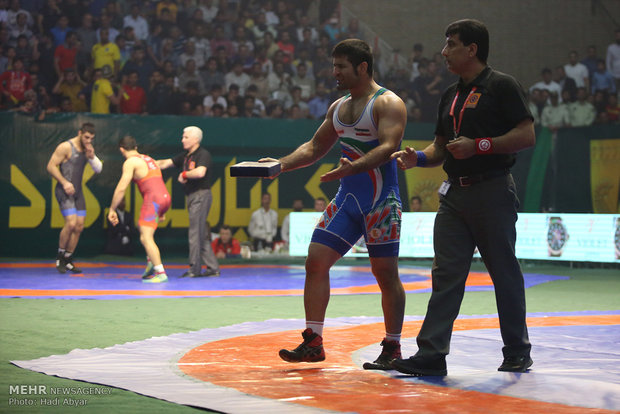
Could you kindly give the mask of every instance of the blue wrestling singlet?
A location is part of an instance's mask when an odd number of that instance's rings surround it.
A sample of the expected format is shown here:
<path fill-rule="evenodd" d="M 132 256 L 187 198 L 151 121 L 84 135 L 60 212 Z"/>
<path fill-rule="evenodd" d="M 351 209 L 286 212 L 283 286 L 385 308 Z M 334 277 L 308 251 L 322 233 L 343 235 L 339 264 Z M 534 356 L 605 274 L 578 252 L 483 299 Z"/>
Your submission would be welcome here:
<path fill-rule="evenodd" d="M 398 256 L 402 209 L 399 192 L 396 161 L 392 160 L 379 167 L 369 171 L 342 178 L 337 194 L 327 207 L 315 228 L 311 241 L 325 245 L 332 248 L 344 256 L 360 237 L 364 236 L 370 257 L 387 257 Z M 343 97 L 337 105 L 333 117 L 333 123 L 340 140 L 342 155 L 352 161 L 360 158 L 379 145 L 377 126 L 372 115 L 374 103 L 377 97 L 388 90 L 381 87 L 369 101 L 357 121 L 350 125 L 342 123 L 338 116 L 341 106 L 350 96 Z"/>

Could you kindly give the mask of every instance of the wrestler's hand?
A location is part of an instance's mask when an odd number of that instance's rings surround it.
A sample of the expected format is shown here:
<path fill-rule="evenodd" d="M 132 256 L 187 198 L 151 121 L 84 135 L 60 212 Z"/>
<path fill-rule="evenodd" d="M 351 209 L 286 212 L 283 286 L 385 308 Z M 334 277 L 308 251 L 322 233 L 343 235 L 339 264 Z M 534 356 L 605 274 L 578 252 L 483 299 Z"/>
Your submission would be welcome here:
<path fill-rule="evenodd" d="M 94 148 L 92 144 L 88 143 L 89 144 L 85 144 L 85 154 L 87 158 L 92 159 L 96 156 L 95 155 Z"/>
<path fill-rule="evenodd" d="M 187 183 L 188 180 L 183 177 L 183 173 L 180 173 L 178 177 L 178 181 L 183 184 Z"/>
<path fill-rule="evenodd" d="M 390 158 L 392 160 L 396 159 L 397 165 L 400 169 L 405 170 L 417 166 L 417 154 L 414 148 L 407 146 L 403 150 L 393 153 Z"/>
<path fill-rule="evenodd" d="M 258 162 L 280 162 L 280 160 L 273 158 L 269 157 L 265 157 L 260 159 L 259 158 Z M 274 179 L 279 176 L 282 171 L 280 171 L 278 172 L 272 176 L 266 178 L 273 179 Z"/>
<path fill-rule="evenodd" d="M 75 195 L 75 189 L 72 183 L 68 181 L 67 182 L 63 184 L 63 189 L 66 194 L 70 196 L 72 196 L 74 193 Z"/>
<path fill-rule="evenodd" d="M 354 168 L 351 161 L 347 158 L 342 157 L 340 160 L 338 167 L 324 174 L 320 178 L 320 182 L 326 182 L 342 178 L 354 174 Z"/>
<path fill-rule="evenodd" d="M 108 214 L 108 219 L 113 226 L 116 226 L 119 222 L 118 216 L 115 210 L 110 209 L 109 213 Z"/>
<path fill-rule="evenodd" d="M 466 159 L 471 157 L 476 154 L 476 145 L 475 140 L 462 136 L 450 141 L 446 146 L 446 149 L 453 155 L 455 159 Z"/>

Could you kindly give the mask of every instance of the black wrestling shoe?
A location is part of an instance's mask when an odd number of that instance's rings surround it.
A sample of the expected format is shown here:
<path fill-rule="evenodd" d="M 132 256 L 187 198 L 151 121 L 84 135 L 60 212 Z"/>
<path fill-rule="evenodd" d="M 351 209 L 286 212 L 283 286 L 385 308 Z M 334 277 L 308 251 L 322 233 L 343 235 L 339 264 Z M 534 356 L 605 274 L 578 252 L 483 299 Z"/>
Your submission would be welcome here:
<path fill-rule="evenodd" d="M 199 276 L 192 272 L 188 270 L 181 276 L 181 278 L 185 278 L 188 277 L 193 278 Z"/>
<path fill-rule="evenodd" d="M 400 372 L 414 376 L 447 376 L 447 371 L 446 366 L 445 357 L 439 357 L 432 359 L 421 357 L 415 355 L 407 359 L 396 359 L 391 364 L 393 368 Z"/>
<path fill-rule="evenodd" d="M 83 273 L 81 269 L 76 267 L 72 262 L 73 258 L 74 257 L 70 256 L 64 258 L 64 262 L 66 270 L 67 270 L 74 274 L 79 274 Z"/>
<path fill-rule="evenodd" d="M 58 272 L 62 274 L 66 273 L 67 269 L 65 264 L 64 253 L 59 253 L 57 254 L 56 263 L 56 268 Z"/>
<path fill-rule="evenodd" d="M 397 359 L 401 359 L 402 355 L 401 356 L 400 342 L 396 341 L 388 341 L 387 339 L 383 339 L 381 343 L 383 349 L 381 353 L 377 359 L 373 362 L 365 362 L 362 367 L 367 370 L 391 370 L 395 369 L 391 366 L 392 361 Z"/>
<path fill-rule="evenodd" d="M 293 350 L 281 349 L 279 352 L 279 356 L 285 361 L 293 363 L 302 362 L 319 362 L 325 360 L 325 354 L 323 346 L 322 337 L 316 333 L 315 333 L 309 328 L 307 328 L 301 333 L 304 340 L 298 347 Z"/>
<path fill-rule="evenodd" d="M 509 356 L 505 357 L 502 363 L 498 369 L 498 371 L 511 372 L 526 372 L 531 365 L 532 367 L 533 361 L 530 356 Z"/>

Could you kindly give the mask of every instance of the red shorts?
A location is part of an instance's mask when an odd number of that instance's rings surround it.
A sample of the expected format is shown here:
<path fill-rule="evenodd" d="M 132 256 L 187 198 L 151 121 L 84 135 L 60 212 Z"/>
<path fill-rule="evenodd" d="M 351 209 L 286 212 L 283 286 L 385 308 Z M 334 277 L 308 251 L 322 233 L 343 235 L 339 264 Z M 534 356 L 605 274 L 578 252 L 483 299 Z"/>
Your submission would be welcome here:
<path fill-rule="evenodd" d="M 170 207 L 171 203 L 171 199 L 168 193 L 159 193 L 155 194 L 147 194 L 144 199 L 141 209 L 139 220 L 139 226 L 146 226 L 156 228 L 159 220 Z"/>

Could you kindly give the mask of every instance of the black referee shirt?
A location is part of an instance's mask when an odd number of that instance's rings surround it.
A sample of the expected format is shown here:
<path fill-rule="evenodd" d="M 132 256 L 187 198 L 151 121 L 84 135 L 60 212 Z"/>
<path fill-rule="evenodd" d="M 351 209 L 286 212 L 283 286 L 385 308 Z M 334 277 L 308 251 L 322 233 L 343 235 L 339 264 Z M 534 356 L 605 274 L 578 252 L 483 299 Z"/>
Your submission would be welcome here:
<path fill-rule="evenodd" d="M 458 136 L 463 136 L 474 139 L 479 138 L 491 138 L 503 135 L 515 127 L 526 118 L 533 119 L 528 107 L 525 95 L 521 86 L 512 76 L 496 71 L 487 66 L 474 81 L 466 85 L 461 80 L 457 83 L 450 86 L 444 93 L 440 101 L 438 109 L 438 120 L 436 125 L 435 134 L 450 139 L 455 137 L 455 119 L 457 128 L 462 114 Z M 467 159 L 456 160 L 450 152 L 446 151 L 447 155 L 443 167 L 449 176 L 453 177 L 473 175 L 495 170 L 509 169 L 514 163 L 516 154 L 495 154 L 475 155 Z M 453 116 L 449 114 L 454 103 Z M 454 101 L 458 91 L 458 99 Z"/>
<path fill-rule="evenodd" d="M 211 185 L 211 178 L 212 162 L 210 153 L 205 149 L 200 146 L 197 150 L 190 154 L 186 152 L 181 153 L 172 158 L 172 161 L 176 168 L 181 168 L 185 171 L 189 171 L 201 166 L 205 166 L 207 169 L 205 176 L 199 179 L 188 179 L 184 186 L 184 190 L 185 194 L 189 194 L 201 189 L 210 189 Z"/>

